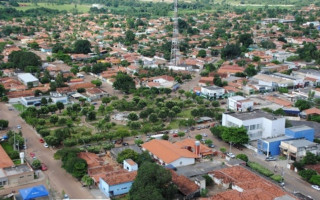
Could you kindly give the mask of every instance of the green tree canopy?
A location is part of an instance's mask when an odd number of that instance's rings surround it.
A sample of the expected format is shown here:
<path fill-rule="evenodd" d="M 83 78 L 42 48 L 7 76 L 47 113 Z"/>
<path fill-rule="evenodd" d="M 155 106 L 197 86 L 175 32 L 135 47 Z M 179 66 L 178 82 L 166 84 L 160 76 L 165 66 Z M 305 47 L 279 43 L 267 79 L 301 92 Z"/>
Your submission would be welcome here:
<path fill-rule="evenodd" d="M 129 193 L 130 197 L 130 200 L 168 200 L 173 199 L 174 195 L 176 194 L 177 190 L 175 186 L 172 182 L 172 179 L 170 171 L 154 163 L 145 162 L 139 167 L 138 174 L 131 188 Z"/>
<path fill-rule="evenodd" d="M 87 40 L 77 40 L 74 45 L 74 52 L 77 53 L 87 54 L 91 52 L 91 45 L 89 41 Z"/>
<path fill-rule="evenodd" d="M 118 90 L 120 90 L 126 93 L 128 93 L 131 91 L 129 90 L 135 89 L 135 83 L 132 77 L 125 73 L 119 72 L 115 78 L 116 79 L 113 85 L 114 88 Z"/>
<path fill-rule="evenodd" d="M 9 60 L 8 61 L 13 63 L 15 67 L 20 68 L 18 69 L 24 70 L 28 66 L 34 66 L 38 67 L 41 65 L 41 61 L 40 57 L 35 54 L 36 53 L 25 51 L 13 51 L 8 57 Z"/>
<path fill-rule="evenodd" d="M 123 163 L 123 160 L 130 159 L 134 160 L 132 161 L 136 161 L 138 160 L 139 154 L 131 149 L 125 149 L 125 150 L 119 153 L 117 158 L 117 162 L 121 164 Z"/>
<path fill-rule="evenodd" d="M 226 59 L 232 59 L 240 56 L 241 54 L 241 49 L 239 45 L 237 44 L 227 44 L 226 47 L 221 50 L 221 58 Z"/>

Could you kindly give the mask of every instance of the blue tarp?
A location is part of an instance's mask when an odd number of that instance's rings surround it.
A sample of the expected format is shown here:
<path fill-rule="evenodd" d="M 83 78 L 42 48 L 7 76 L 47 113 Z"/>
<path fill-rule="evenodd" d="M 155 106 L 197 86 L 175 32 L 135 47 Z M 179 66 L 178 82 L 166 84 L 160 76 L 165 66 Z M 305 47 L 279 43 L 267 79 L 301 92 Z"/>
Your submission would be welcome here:
<path fill-rule="evenodd" d="M 37 198 L 42 197 L 48 196 L 49 194 L 49 193 L 46 189 L 44 185 L 38 185 L 40 186 L 35 186 L 30 188 L 20 189 L 19 192 L 23 200 L 28 200 Z"/>

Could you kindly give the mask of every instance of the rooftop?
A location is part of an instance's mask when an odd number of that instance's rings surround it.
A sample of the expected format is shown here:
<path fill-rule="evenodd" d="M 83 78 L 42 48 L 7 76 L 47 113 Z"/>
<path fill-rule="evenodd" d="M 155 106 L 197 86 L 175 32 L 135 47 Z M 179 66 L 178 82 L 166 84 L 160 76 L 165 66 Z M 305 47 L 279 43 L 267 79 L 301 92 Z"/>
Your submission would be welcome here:
<path fill-rule="evenodd" d="M 261 118 L 266 118 L 270 120 L 276 120 L 277 118 L 277 117 L 267 112 L 260 110 L 255 110 L 251 112 L 247 112 L 235 113 L 236 112 L 224 113 L 227 114 L 241 120 L 247 120 Z"/>
<path fill-rule="evenodd" d="M 18 78 L 26 82 L 34 82 L 39 80 L 31 74 L 29 73 L 20 73 L 19 75 L 18 73 Z"/>
<path fill-rule="evenodd" d="M 284 143 L 291 144 L 289 145 L 293 146 L 297 148 L 304 147 L 314 146 L 318 144 L 317 143 L 311 142 L 305 139 L 299 139 L 295 140 L 281 141 Z"/>
<path fill-rule="evenodd" d="M 218 90 L 223 89 L 223 88 L 213 85 L 211 86 L 207 86 L 201 87 L 209 90 Z"/>
<path fill-rule="evenodd" d="M 3 169 L 7 176 L 11 176 L 27 172 L 31 172 L 33 171 L 31 167 L 30 167 L 26 164 L 20 164 L 22 165 L 17 165 L 14 167 L 8 167 Z"/>
<path fill-rule="evenodd" d="M 101 178 L 109 185 L 116 185 L 120 184 L 134 181 L 135 178 L 137 174 L 137 171 L 128 172 L 128 171 L 121 169 L 122 170 L 114 171 L 104 174 L 106 175 Z"/>
<path fill-rule="evenodd" d="M 10 157 L 8 155 L 5 151 L 1 145 L 0 146 L 0 169 L 3 168 L 14 166 L 14 164 Z"/>
<path fill-rule="evenodd" d="M 314 129 L 310 127 L 305 125 L 300 125 L 302 126 L 295 126 L 287 128 L 287 129 L 292 131 L 295 132 L 308 130 L 312 129 Z"/>
<path fill-rule="evenodd" d="M 179 191 L 185 195 L 186 196 L 190 195 L 197 192 L 200 188 L 197 184 L 186 177 L 182 175 L 178 175 L 175 171 L 171 170 L 170 170 L 172 175 L 172 179 L 173 183 L 177 185 Z"/>

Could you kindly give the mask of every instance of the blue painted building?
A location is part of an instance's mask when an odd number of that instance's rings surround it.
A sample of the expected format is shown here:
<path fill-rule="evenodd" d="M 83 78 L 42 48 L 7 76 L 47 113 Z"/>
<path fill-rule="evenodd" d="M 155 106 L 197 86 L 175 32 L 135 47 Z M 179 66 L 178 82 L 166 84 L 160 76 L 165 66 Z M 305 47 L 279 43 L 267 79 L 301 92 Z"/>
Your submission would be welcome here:
<path fill-rule="evenodd" d="M 280 137 L 265 139 L 260 139 L 257 141 L 257 145 L 258 153 L 273 156 L 279 155 L 280 153 L 280 147 L 281 141 L 285 141 L 294 139 L 303 138 L 304 138 L 309 141 L 313 142 L 314 138 L 314 129 L 304 125 L 302 126 L 298 126 L 287 128 L 285 130 L 285 135 Z"/>
<path fill-rule="evenodd" d="M 119 195 L 125 194 L 129 192 L 137 174 L 137 171 L 138 167 L 136 163 L 130 159 L 131 160 L 125 160 L 123 164 L 124 169 L 113 171 L 107 173 L 103 176 L 99 178 L 99 187 L 100 191 L 104 193 L 105 196 L 109 198 L 112 197 Z"/>
<path fill-rule="evenodd" d="M 296 139 L 297 138 L 304 138 L 309 141 L 312 142 L 313 142 L 314 138 L 314 133 L 315 133 L 314 129 L 304 125 L 305 126 L 298 126 L 287 128 L 285 130 L 285 135 Z"/>

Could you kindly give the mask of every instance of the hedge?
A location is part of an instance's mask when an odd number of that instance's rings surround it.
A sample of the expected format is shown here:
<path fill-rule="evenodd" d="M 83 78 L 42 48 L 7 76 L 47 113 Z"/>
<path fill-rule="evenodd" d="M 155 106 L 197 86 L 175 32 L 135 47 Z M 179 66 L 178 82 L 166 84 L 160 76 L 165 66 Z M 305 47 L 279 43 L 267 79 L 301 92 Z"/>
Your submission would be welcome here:
<path fill-rule="evenodd" d="M 280 175 L 272 175 L 270 178 L 275 181 L 281 183 L 282 181 L 282 176 Z"/>
<path fill-rule="evenodd" d="M 273 174 L 273 172 L 258 164 L 259 163 L 252 162 L 248 162 L 248 166 L 254 170 L 268 177 L 272 176 Z"/>

